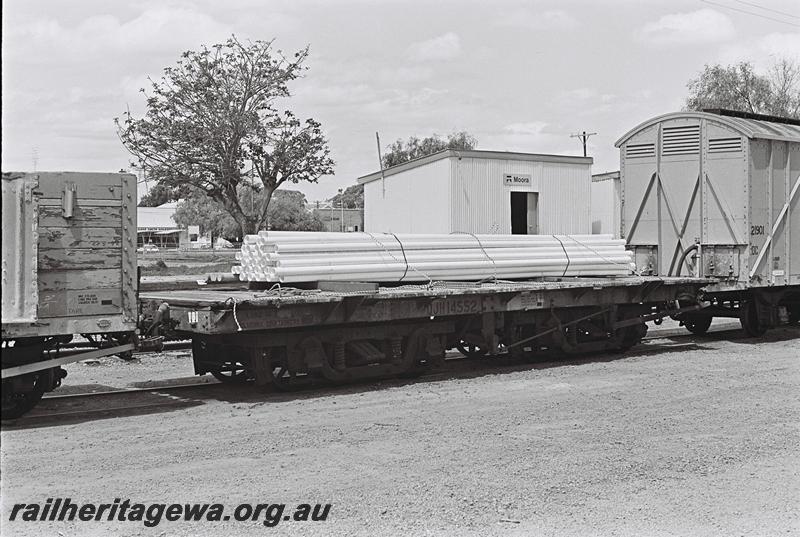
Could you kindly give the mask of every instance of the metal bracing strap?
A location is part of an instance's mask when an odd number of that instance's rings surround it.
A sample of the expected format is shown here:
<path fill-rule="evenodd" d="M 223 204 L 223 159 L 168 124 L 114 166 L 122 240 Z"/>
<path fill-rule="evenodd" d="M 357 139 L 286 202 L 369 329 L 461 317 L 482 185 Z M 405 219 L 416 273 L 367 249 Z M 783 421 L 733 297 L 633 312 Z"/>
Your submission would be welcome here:
<path fill-rule="evenodd" d="M 735 227 L 730 220 L 729 215 L 733 214 L 731 209 L 726 200 L 718 195 L 717 191 L 710 177 L 706 173 L 705 179 L 722 213 L 723 218 L 736 244 L 747 244 L 744 240 L 739 237 Z"/>
<path fill-rule="evenodd" d="M 698 175 L 690 199 L 683 221 L 680 231 L 678 232 L 676 246 L 669 267 L 668 274 L 672 274 L 677 257 L 683 254 L 683 246 L 681 242 L 687 228 L 697 194 L 699 190 L 700 180 L 700 175 Z"/>
<path fill-rule="evenodd" d="M 657 174 L 657 177 L 660 188 L 664 195 L 664 201 L 674 230 L 676 234 L 680 237 L 680 233 L 677 222 L 675 218 L 671 203 L 670 204 L 669 194 L 659 174 Z"/>
<path fill-rule="evenodd" d="M 630 244 L 632 238 L 635 231 L 637 227 L 647 201 L 648 201 L 651 189 L 656 180 L 657 172 L 652 174 L 649 182 L 639 206 L 635 217 L 627 234 L 627 243 Z"/>
<path fill-rule="evenodd" d="M 787 214 L 790 206 L 797 192 L 800 188 L 800 174 L 795 182 L 787 200 L 774 223 L 769 235 L 768 235 L 750 272 L 749 278 L 753 278 L 760 265 L 767 250 L 778 228 Z"/>
<path fill-rule="evenodd" d="M 123 345 L 85 352 L 79 352 L 59 358 L 12 367 L 2 369 L 2 379 L 4 379 L 38 371 L 55 367 L 82 360 L 93 359 L 134 350 L 134 346 L 131 342 Z"/>

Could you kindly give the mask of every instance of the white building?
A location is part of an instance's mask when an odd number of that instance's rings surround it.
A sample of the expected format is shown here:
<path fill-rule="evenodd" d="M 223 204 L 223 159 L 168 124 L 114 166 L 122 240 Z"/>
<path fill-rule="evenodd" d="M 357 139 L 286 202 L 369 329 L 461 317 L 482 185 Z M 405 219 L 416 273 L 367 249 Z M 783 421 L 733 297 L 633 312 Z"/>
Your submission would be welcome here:
<path fill-rule="evenodd" d="M 487 151 L 464 151 L 446 150 L 359 178 L 358 182 L 364 185 L 364 228 L 372 232 L 432 233 L 463 232 L 509 234 L 582 234 L 591 232 L 590 210 L 591 158 L 583 157 Z"/>
<path fill-rule="evenodd" d="M 620 171 L 593 174 L 591 188 L 591 210 L 592 234 L 611 234 L 616 238 L 620 237 L 621 190 L 620 185 Z"/>
<path fill-rule="evenodd" d="M 177 208 L 177 202 L 169 202 L 156 207 L 137 207 L 138 245 L 153 244 L 160 248 L 178 248 L 181 242 L 182 230 L 173 219 Z"/>

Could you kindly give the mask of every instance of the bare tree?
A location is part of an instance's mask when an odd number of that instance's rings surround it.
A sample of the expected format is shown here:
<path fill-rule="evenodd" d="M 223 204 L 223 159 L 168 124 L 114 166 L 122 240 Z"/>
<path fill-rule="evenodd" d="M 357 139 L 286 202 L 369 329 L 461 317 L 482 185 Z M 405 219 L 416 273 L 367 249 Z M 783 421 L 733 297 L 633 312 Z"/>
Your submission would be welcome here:
<path fill-rule="evenodd" d="M 701 110 L 705 108 L 723 108 L 748 112 L 774 115 L 797 118 L 800 113 L 800 67 L 796 61 L 784 58 L 776 61 L 767 75 L 758 74 L 751 63 L 743 62 L 733 65 L 707 65 L 697 78 L 690 80 L 688 84 L 689 95 L 686 101 L 686 108 L 690 110 Z"/>

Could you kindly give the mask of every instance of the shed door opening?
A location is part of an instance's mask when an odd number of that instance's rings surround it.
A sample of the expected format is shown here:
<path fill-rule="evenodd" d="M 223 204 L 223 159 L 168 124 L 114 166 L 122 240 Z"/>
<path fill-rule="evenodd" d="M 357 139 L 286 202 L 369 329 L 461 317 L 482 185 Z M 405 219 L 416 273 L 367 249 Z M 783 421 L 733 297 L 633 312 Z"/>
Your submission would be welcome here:
<path fill-rule="evenodd" d="M 511 228 L 512 234 L 538 234 L 538 193 L 526 192 L 511 192 Z"/>

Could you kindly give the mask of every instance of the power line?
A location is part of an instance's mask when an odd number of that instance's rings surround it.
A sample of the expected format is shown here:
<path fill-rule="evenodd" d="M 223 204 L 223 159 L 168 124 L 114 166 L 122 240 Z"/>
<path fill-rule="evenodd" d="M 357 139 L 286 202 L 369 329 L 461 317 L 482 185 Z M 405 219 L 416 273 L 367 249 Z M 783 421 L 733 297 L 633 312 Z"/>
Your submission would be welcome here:
<path fill-rule="evenodd" d="M 795 24 L 795 23 L 760 14 L 745 10 L 710 1 L 711 0 L 700 0 L 701 2 L 719 7 L 746 14 L 781 23 L 796 27 L 800 27 L 800 24 Z"/>
<path fill-rule="evenodd" d="M 755 3 L 749 2 L 742 0 L 732 0 L 738 3 L 751 6 L 762 10 L 769 11 L 774 13 L 784 15 L 796 19 L 800 19 L 800 16 L 794 15 L 790 13 L 781 11 L 766 7 L 760 5 Z"/>

